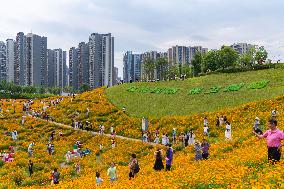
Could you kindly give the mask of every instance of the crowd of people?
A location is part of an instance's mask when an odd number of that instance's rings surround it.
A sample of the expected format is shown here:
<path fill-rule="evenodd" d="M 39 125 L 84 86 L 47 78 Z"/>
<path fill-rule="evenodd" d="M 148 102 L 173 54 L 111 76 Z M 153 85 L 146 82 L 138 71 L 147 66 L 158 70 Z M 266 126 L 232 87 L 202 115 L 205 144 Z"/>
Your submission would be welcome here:
<path fill-rule="evenodd" d="M 155 161 L 153 168 L 154 170 L 159 171 L 163 170 L 170 171 L 173 163 L 174 151 L 172 145 L 181 145 L 184 147 L 193 146 L 195 153 L 195 161 L 203 160 L 207 160 L 209 156 L 210 143 L 203 137 L 202 142 L 197 141 L 194 131 L 191 129 L 185 132 L 183 131 L 179 132 L 176 128 L 173 128 L 170 134 L 166 133 L 162 133 L 161 137 L 158 129 L 152 133 L 147 130 L 142 131 L 142 142 L 153 142 L 156 144 L 161 144 L 167 147 L 165 154 L 162 149 L 158 147 L 154 153 Z M 261 128 L 261 121 L 259 117 L 255 117 L 252 130 L 254 135 L 255 135 L 260 139 L 267 139 L 268 155 L 268 160 L 273 163 L 280 162 L 282 142 L 280 141 L 284 140 L 284 133 L 277 128 L 277 110 L 273 110 L 268 124 L 269 130 L 263 132 Z M 42 109 L 34 110 L 30 107 L 34 104 L 33 99 L 23 103 L 23 110 L 27 115 L 30 111 L 32 116 L 44 118 L 48 121 L 49 117 L 46 112 L 47 108 L 60 103 L 64 98 L 60 98 L 58 99 L 47 102 L 40 101 L 44 104 Z M 78 139 L 73 146 L 73 150 L 67 152 L 65 156 L 67 164 L 71 159 L 81 157 L 81 158 L 91 153 L 89 148 L 84 149 L 82 144 Z M 225 140 L 232 140 L 232 127 L 226 116 L 216 116 L 216 128 L 224 128 L 225 132 Z M 132 154 L 129 166 L 129 174 L 128 176 L 131 181 L 140 171 L 140 166 L 136 154 Z M 71 126 L 76 129 L 94 130 L 93 126 L 87 119 L 84 123 L 80 121 L 75 121 L 73 118 Z M 112 162 L 107 170 L 107 174 L 111 182 L 118 180 L 118 172 L 114 162 Z M 55 139 L 56 132 L 52 131 L 48 138 L 47 151 L 48 155 L 53 155 L 55 152 L 55 146 L 53 142 Z M 4 162 L 10 162 L 14 160 L 14 146 L 9 146 L 9 152 L 0 153 L 0 156 Z M 203 125 L 204 137 L 209 137 L 210 137 L 210 129 L 207 117 L 203 117 Z M 60 174 L 57 168 L 52 171 L 51 178 L 53 184 L 58 184 L 60 179 Z M 115 148 L 116 144 L 115 139 L 116 133 L 113 127 L 110 127 L 111 139 L 111 148 Z M 29 157 L 32 159 L 34 150 L 35 143 L 31 142 L 28 146 L 27 152 Z M 30 158 L 28 166 L 29 176 L 33 176 L 33 170 L 34 164 Z M 18 132 L 15 130 L 6 134 L 12 137 L 14 141 L 18 139 Z M 96 172 L 96 181 L 98 186 L 104 181 L 100 176 L 101 172 Z M 99 125 L 98 130 L 101 135 L 106 133 L 104 125 Z M 74 164 L 76 174 L 80 174 L 81 167 L 79 163 Z M 88 119 L 90 114 L 89 108 L 86 109 L 86 118 Z M 21 121 L 21 125 L 25 125 L 25 114 L 24 114 Z M 58 132 L 59 139 L 63 136 L 62 131 Z M 102 153 L 103 146 L 100 144 L 100 153 Z"/>

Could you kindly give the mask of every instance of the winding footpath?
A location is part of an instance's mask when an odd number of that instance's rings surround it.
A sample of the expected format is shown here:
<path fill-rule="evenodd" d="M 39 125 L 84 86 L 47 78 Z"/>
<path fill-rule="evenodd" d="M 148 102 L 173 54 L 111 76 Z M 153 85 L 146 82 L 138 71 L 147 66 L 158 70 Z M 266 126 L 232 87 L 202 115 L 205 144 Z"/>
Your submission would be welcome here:
<path fill-rule="evenodd" d="M 63 127 L 68 128 L 72 128 L 72 129 L 74 128 L 68 125 L 52 121 L 48 121 L 44 119 L 38 117 L 34 117 L 30 114 L 26 114 L 30 117 L 32 117 L 38 120 L 50 123 Z M 128 140 L 138 142 L 146 143 L 153 146 L 154 146 L 158 144 L 151 142 L 142 142 L 142 140 L 131 138 L 119 135 L 116 135 L 115 138 L 118 138 L 124 140 Z M 99 132 L 90 131 L 79 129 L 75 129 L 73 130 L 78 130 L 82 132 L 86 132 L 90 133 L 94 135 L 98 135 L 103 136 Z M 104 137 L 105 136 L 110 138 L 114 137 L 110 134 L 103 134 Z"/>

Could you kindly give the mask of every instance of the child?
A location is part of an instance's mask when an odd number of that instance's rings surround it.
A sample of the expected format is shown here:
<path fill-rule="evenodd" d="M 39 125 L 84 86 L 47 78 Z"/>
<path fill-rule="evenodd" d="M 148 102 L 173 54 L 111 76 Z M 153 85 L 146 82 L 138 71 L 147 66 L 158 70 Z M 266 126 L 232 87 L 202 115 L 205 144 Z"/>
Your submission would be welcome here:
<path fill-rule="evenodd" d="M 75 170 L 78 175 L 80 172 L 80 163 L 77 163 L 75 166 Z"/>
<path fill-rule="evenodd" d="M 103 181 L 104 180 L 100 178 L 100 173 L 98 172 L 96 172 L 96 182 L 97 186 L 101 184 Z"/>

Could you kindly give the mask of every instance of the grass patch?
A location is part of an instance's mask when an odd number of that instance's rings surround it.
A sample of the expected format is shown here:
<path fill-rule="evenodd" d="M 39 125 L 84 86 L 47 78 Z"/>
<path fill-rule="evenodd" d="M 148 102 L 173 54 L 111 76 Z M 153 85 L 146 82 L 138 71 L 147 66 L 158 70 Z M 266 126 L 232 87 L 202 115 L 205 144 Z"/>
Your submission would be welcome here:
<path fill-rule="evenodd" d="M 106 89 L 106 93 L 109 100 L 119 108 L 126 107 L 126 114 L 136 117 L 155 117 L 159 118 L 163 116 L 172 115 L 189 115 L 212 111 L 217 111 L 228 107 L 232 107 L 246 103 L 265 99 L 269 99 L 284 94 L 284 69 L 279 68 L 277 69 L 273 69 L 253 71 L 239 73 L 221 74 L 214 74 L 195 78 L 191 78 L 183 81 L 158 82 L 148 83 L 143 82 L 133 83 L 128 83 L 112 87 Z M 157 94 L 158 89 L 179 89 L 178 91 L 169 95 L 163 92 Z M 155 89 L 155 93 L 150 93 L 151 89 Z M 229 92 L 222 92 L 227 89 Z"/>

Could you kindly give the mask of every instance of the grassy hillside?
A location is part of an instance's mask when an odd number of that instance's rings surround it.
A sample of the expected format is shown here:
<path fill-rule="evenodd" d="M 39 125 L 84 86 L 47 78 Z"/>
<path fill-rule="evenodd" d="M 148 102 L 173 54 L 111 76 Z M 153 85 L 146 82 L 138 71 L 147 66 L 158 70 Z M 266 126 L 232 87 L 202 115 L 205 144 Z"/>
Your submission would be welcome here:
<path fill-rule="evenodd" d="M 255 115 L 261 118 L 263 127 L 270 115 L 271 109 L 277 108 L 279 112 L 277 119 L 279 123 L 278 127 L 282 130 L 284 129 L 284 96 L 269 100 L 261 101 L 246 104 L 230 109 L 225 108 L 217 112 L 206 113 L 213 136 L 206 138 L 210 141 L 210 158 L 205 161 L 195 161 L 193 145 L 184 148 L 179 144 L 174 145 L 174 157 L 172 169 L 169 173 L 164 171 L 158 172 L 154 171 L 153 166 L 155 161 L 154 152 L 156 148 L 144 143 L 116 139 L 116 148 L 110 148 L 111 140 L 104 136 L 94 136 L 89 133 L 62 127 L 33 118 L 27 116 L 25 125 L 21 127 L 20 122 L 22 114 L 22 99 L 15 102 L 16 113 L 13 113 L 13 101 L 2 101 L 3 114 L 0 118 L 0 149 L 7 152 L 10 146 L 15 146 L 14 162 L 0 162 L 0 188 L 38 188 L 42 187 L 49 188 L 93 188 L 96 184 L 95 172 L 99 171 L 104 181 L 98 188 L 199 188 L 283 188 L 284 178 L 284 167 L 283 156 L 281 163 L 273 166 L 267 162 L 267 152 L 265 140 L 259 140 L 251 134 L 252 125 Z M 121 124 L 116 129 L 126 130 L 130 133 L 136 133 L 136 122 L 141 119 L 135 118 L 129 118 L 119 110 L 115 112 L 115 107 L 108 103 L 103 94 L 103 89 L 97 89 L 90 92 L 84 93 L 71 100 L 71 97 L 65 97 L 58 105 L 50 107 L 47 111 L 58 121 L 67 121 L 72 114 L 74 109 L 80 113 L 77 119 L 83 121 L 86 107 L 90 107 L 90 121 L 95 124 L 103 117 Z M 173 127 L 177 128 L 178 136 L 185 128 L 196 127 L 196 139 L 200 140 L 204 137 L 202 133 L 202 117 L 198 115 L 191 116 L 178 116 L 164 117 L 160 119 L 150 120 L 150 127 L 153 132 L 158 126 L 161 133 L 170 132 Z M 83 143 L 83 147 L 91 149 L 92 153 L 83 158 L 74 158 L 67 163 L 64 156 L 67 151 L 73 149 L 73 145 L 78 139 Z M 216 115 L 227 115 L 232 124 L 232 132 L 233 140 L 224 140 L 224 126 L 215 127 L 214 122 Z M 137 154 L 141 170 L 135 179 L 129 181 L 128 176 L 129 171 L 128 164 L 131 152 Z M 54 141 L 55 153 L 52 157 L 46 153 L 46 146 L 49 135 L 53 130 L 57 130 Z M 107 175 L 107 170 L 111 161 L 116 163 L 119 175 L 118 180 L 112 183 Z M 54 167 L 58 167 L 61 176 L 59 185 L 50 185 L 50 174 Z M 34 157 L 28 158 L 27 147 L 31 141 L 35 141 Z M 29 158 L 34 162 L 34 175 L 29 178 L 27 166 Z M 14 141 L 5 133 L 18 130 L 18 140 Z M 36 100 L 32 108 L 35 110 L 41 110 L 43 105 L 40 100 Z M 81 173 L 76 173 L 74 167 L 79 162 L 81 166 Z M 99 143 L 104 146 L 103 151 L 99 153 Z M 63 137 L 58 136 L 59 129 L 63 132 Z M 106 122 L 106 126 L 110 126 L 111 122 Z M 211 139 L 217 138 L 216 143 Z M 164 149 L 166 147 L 158 146 Z"/>
<path fill-rule="evenodd" d="M 222 74 L 209 75 L 201 77 L 188 79 L 184 81 L 156 82 L 154 83 L 131 83 L 112 87 L 107 89 L 106 92 L 107 96 L 112 103 L 119 108 L 126 107 L 126 110 L 129 115 L 137 117 L 149 116 L 154 117 L 160 117 L 170 115 L 191 115 L 197 113 L 220 110 L 225 107 L 231 107 L 253 101 L 272 98 L 273 97 L 278 96 L 284 93 L 284 68 L 279 68 L 277 69 L 273 69 L 256 71 L 252 71 L 240 73 Z M 179 90 L 174 94 L 165 94 L 165 92 L 159 93 L 156 89 L 155 94 L 145 90 L 145 86 L 151 89 L 160 88 L 157 90 L 164 88 L 168 90 L 175 89 Z M 261 89 L 250 89 L 249 86 L 253 82 L 259 82 L 263 80 L 269 81 L 268 85 Z M 224 92 L 225 88 L 233 84 L 241 84 L 241 83 L 245 85 L 240 90 L 234 91 Z M 199 94 L 189 94 L 190 90 L 195 88 L 204 88 Z M 221 87 L 217 93 L 204 94 L 209 91 L 211 87 Z M 127 91 L 131 87 L 137 87 L 137 91 L 131 92 Z"/>

